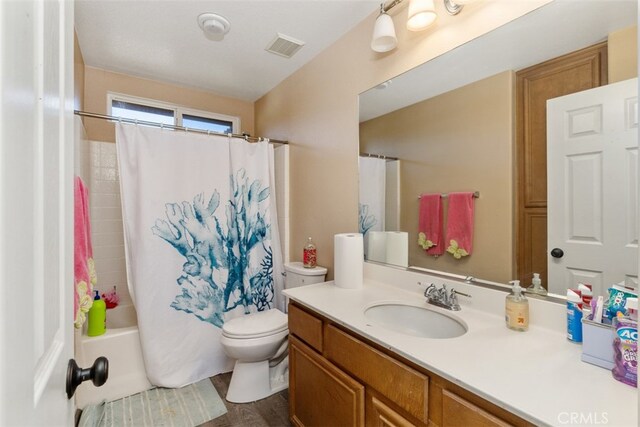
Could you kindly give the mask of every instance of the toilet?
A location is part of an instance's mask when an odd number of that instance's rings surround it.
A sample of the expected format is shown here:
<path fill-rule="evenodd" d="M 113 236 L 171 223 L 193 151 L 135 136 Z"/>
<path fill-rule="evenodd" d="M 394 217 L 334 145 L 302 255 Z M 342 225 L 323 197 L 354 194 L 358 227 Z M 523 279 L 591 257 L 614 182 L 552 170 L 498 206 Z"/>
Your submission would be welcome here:
<path fill-rule="evenodd" d="M 278 309 L 272 309 L 232 319 L 223 325 L 221 343 L 226 354 L 236 360 L 226 399 L 233 403 L 244 403 L 263 399 L 288 387 L 288 336 L 287 315 Z M 301 262 L 284 263 L 285 273 L 285 288 L 290 288 L 324 282 L 327 270 L 325 267 L 305 268 Z"/>

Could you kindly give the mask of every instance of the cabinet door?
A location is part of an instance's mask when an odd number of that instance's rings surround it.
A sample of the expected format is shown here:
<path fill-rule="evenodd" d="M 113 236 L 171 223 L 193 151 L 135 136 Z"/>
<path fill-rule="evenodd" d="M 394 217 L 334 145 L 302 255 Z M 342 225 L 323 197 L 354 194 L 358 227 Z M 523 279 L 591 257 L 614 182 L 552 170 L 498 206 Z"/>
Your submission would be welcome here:
<path fill-rule="evenodd" d="M 289 400 L 290 418 L 293 424 L 299 426 L 364 426 L 364 386 L 347 375 L 293 336 L 290 336 L 290 347 L 289 351 L 290 363 L 290 381 Z"/>
<path fill-rule="evenodd" d="M 442 394 L 443 416 L 442 421 L 443 423 L 442 427 L 461 427 L 465 426 L 484 427 L 503 427 L 512 425 L 507 423 L 457 395 L 446 390 L 442 390 Z"/>

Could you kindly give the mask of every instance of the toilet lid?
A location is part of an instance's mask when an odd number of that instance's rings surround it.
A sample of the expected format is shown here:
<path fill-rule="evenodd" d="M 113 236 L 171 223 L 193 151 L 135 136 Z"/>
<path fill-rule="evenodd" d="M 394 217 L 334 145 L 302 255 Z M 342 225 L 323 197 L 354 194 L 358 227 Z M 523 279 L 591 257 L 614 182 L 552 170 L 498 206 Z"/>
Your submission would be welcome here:
<path fill-rule="evenodd" d="M 282 331 L 286 330 L 288 325 L 287 320 L 287 315 L 276 309 L 272 309 L 255 313 L 232 319 L 226 322 L 223 326 L 223 335 L 228 337 L 251 338 L 256 338 L 275 334 Z"/>

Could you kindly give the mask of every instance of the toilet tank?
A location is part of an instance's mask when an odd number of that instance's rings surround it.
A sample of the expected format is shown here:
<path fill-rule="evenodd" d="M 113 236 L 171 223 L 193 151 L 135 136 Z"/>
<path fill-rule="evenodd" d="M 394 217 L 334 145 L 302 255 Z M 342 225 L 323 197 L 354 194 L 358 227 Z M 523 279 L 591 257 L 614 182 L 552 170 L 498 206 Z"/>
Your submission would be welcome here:
<path fill-rule="evenodd" d="M 289 289 L 301 286 L 324 282 L 326 277 L 327 269 L 324 267 L 317 266 L 314 268 L 304 268 L 303 263 L 301 262 L 292 262 L 283 264 L 286 273 L 285 282 L 285 288 Z"/>

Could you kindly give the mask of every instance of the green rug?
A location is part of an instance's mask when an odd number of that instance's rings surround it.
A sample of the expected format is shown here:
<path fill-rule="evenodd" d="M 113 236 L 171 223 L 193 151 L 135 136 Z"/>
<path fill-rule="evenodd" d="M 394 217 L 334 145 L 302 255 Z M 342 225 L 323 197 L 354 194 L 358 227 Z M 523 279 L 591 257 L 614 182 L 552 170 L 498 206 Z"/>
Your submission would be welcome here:
<path fill-rule="evenodd" d="M 225 414 L 227 411 L 224 403 L 208 378 L 197 383 L 178 389 L 156 388 L 117 400 L 89 406 L 82 411 L 79 427 L 173 426 L 178 427 L 194 427 Z"/>

